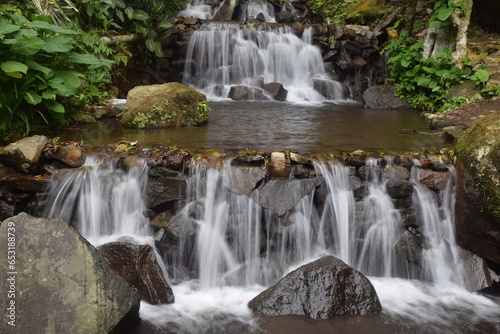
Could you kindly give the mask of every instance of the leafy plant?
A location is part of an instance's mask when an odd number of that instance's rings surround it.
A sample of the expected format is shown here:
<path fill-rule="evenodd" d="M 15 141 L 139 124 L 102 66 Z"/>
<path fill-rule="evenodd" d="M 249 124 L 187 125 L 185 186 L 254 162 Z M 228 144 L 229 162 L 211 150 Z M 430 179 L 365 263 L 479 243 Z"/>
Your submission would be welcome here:
<path fill-rule="evenodd" d="M 79 32 L 63 27 L 51 24 L 51 19 L 44 15 L 33 16 L 31 20 L 15 11 L 6 11 L 3 7 L 0 11 L 0 70 L 0 130 L 4 139 L 17 132 L 29 133 L 33 126 L 40 126 L 50 122 L 65 123 L 65 108 L 62 103 L 63 99 L 76 94 L 81 87 L 82 79 L 93 71 L 108 71 L 113 62 L 83 51 L 76 48 L 74 38 Z"/>

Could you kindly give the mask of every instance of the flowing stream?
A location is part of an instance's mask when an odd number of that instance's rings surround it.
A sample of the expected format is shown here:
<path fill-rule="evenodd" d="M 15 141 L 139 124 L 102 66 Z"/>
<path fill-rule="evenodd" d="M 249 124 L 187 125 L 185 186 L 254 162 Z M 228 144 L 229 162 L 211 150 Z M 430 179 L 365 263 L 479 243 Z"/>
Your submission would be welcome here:
<path fill-rule="evenodd" d="M 458 258 L 453 232 L 454 178 L 450 178 L 447 188 L 441 192 L 439 202 L 417 181 L 418 167 L 414 167 L 412 174 L 414 189 L 413 203 L 425 224 L 423 230 L 426 246 L 421 255 L 423 269 L 411 271 L 393 250 L 401 218 L 387 195 L 381 162 L 371 158 L 367 163 L 368 196 L 361 202 L 356 202 L 348 184 L 348 168 L 333 160 L 315 165 L 317 173 L 324 178 L 327 192 L 323 210 L 314 208 L 314 191 L 297 200 L 297 204 L 283 217 L 279 217 L 268 208 L 258 204 L 252 195 L 238 195 L 227 189 L 235 170 L 228 161 L 220 171 L 198 165 L 192 171 L 188 184 L 187 205 L 177 213 L 195 221 L 198 228 L 194 257 L 183 252 L 164 260 L 176 299 L 175 304 L 157 306 L 141 303 L 142 326 L 136 330 L 140 333 L 259 333 L 266 330 L 271 333 L 321 333 L 335 327 L 336 333 L 350 333 L 354 327 L 358 333 L 491 333 L 500 331 L 500 310 L 496 301 L 464 290 L 465 277 Z M 141 212 L 144 208 L 143 196 L 147 180 L 146 167 L 135 167 L 126 172 L 116 167 L 114 162 L 90 157 L 83 168 L 77 171 L 60 171 L 54 175 L 43 215 L 63 217 L 77 226 L 80 232 L 95 245 L 115 240 L 134 239 L 138 242 L 152 244 L 153 236 Z M 282 317 L 257 319 L 246 306 L 247 302 L 261 291 L 275 282 L 287 272 L 324 254 L 332 254 L 367 274 L 377 290 L 383 307 L 383 315 L 311 322 L 299 317 Z M 308 180 L 285 180 L 288 193 L 303 193 Z M 194 267 L 195 277 L 187 277 L 181 266 Z"/>

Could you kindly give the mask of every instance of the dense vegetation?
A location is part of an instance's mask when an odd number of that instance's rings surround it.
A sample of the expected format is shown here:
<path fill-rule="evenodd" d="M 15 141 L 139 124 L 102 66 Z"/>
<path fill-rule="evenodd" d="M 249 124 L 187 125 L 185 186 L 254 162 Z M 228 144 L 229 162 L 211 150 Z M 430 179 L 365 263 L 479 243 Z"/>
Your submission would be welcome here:
<path fill-rule="evenodd" d="M 18 133 L 25 133 L 45 127 L 66 124 L 72 109 L 81 109 L 91 103 L 97 102 L 106 96 L 106 85 L 110 83 L 111 73 L 118 71 L 131 55 L 126 46 L 120 42 L 122 35 L 126 34 L 131 39 L 137 39 L 141 41 L 144 48 L 158 56 L 163 56 L 159 40 L 169 35 L 171 26 L 168 18 L 185 5 L 186 0 L 172 0 L 168 1 L 156 0 L 59 0 L 3 1 L 0 8 L 0 139 L 7 139 Z"/>

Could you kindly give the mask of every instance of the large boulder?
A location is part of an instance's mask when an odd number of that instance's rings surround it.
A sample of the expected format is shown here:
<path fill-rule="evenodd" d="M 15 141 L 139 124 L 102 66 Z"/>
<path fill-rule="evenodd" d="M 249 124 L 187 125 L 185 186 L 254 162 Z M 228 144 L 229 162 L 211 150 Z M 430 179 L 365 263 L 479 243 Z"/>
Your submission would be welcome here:
<path fill-rule="evenodd" d="M 138 86 L 129 91 L 124 114 L 121 121 L 124 126 L 134 128 L 158 128 L 202 125 L 208 121 L 208 110 L 207 99 L 205 95 L 191 88 L 176 82 L 166 83 L 167 84 Z"/>
<path fill-rule="evenodd" d="M 391 85 L 385 84 L 383 85 L 373 85 L 368 88 L 363 94 L 363 98 L 366 108 L 373 109 L 411 109 L 410 105 L 395 95 L 397 92 L 395 87 Z"/>
<path fill-rule="evenodd" d="M 255 188 L 258 183 L 266 177 L 267 173 L 265 168 L 257 167 L 247 167 L 240 166 L 236 167 L 229 167 L 223 169 L 223 181 L 225 186 L 234 193 L 240 195 L 245 195 L 251 192 Z"/>
<path fill-rule="evenodd" d="M 0 150 L 0 163 L 13 168 L 17 171 L 23 173 L 30 173 L 34 172 L 40 164 L 40 158 L 45 147 L 49 142 L 48 138 L 44 136 L 36 135 L 35 136 L 27 137 L 10 144 Z"/>
<path fill-rule="evenodd" d="M 258 101 L 269 100 L 269 98 L 265 96 L 261 88 L 247 86 L 243 85 L 238 85 L 236 86 L 232 86 L 229 91 L 228 98 L 237 101 L 256 100 Z"/>
<path fill-rule="evenodd" d="M 353 315 L 363 315 L 379 313 L 381 309 L 381 305 L 375 290 L 371 283 L 363 274 L 349 266 L 339 259 L 332 256 L 326 256 L 301 267 L 285 276 L 280 281 L 251 300 L 248 305 L 254 312 L 265 315 L 301 315 L 316 319 L 325 319 Z"/>
<path fill-rule="evenodd" d="M 142 300 L 152 304 L 169 304 L 174 302 L 174 296 L 171 288 L 164 278 L 163 272 L 157 261 L 154 249 L 148 245 L 137 245 L 125 242 L 112 242 L 99 246 L 98 248 L 104 256 L 110 267 L 117 274 L 122 277 L 136 288 L 139 293 Z"/>
<path fill-rule="evenodd" d="M 474 123 L 457 142 L 455 149 L 457 157 L 457 168 L 459 184 L 457 190 L 457 212 L 456 217 L 457 240 L 460 245 L 480 256 L 500 264 L 500 130 L 500 112 L 497 112 Z"/>
<path fill-rule="evenodd" d="M 0 275 L 0 290 L 5 293 L 0 300 L 3 320 L 0 325 L 0 333 L 107 333 L 122 326 L 126 327 L 138 320 L 140 301 L 137 291 L 109 268 L 101 254 L 72 227 L 66 222 L 60 219 L 50 219 L 34 218 L 24 212 L 3 222 L 0 227 L 0 253 L 5 265 Z"/>

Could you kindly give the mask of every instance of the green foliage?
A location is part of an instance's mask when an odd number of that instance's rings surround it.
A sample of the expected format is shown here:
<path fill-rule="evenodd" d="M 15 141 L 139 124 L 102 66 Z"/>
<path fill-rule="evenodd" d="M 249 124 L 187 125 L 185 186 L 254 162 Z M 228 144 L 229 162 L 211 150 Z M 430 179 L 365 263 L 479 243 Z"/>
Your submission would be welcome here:
<path fill-rule="evenodd" d="M 433 111 L 444 111 L 470 102 L 466 99 L 458 97 L 450 99 L 445 97 L 452 88 L 466 80 L 472 80 L 479 89 L 483 89 L 481 98 L 494 93 L 490 90 L 484 90 L 490 74 L 481 68 L 473 72 L 470 68 L 470 62 L 465 61 L 466 68 L 462 70 L 452 63 L 451 53 L 447 50 L 440 52 L 434 56 L 424 60 L 421 54 L 422 42 L 414 42 L 407 32 L 403 32 L 399 39 L 392 39 L 384 49 L 388 56 L 387 64 L 391 72 L 391 81 L 397 84 L 398 95 L 408 101 L 414 108 Z"/>
<path fill-rule="evenodd" d="M 0 131 L 2 139 L 6 139 L 12 134 L 18 132 L 29 133 L 33 126 L 37 127 L 54 122 L 61 124 L 65 122 L 65 108 L 62 103 L 67 98 L 78 93 L 82 85 L 82 81 L 92 77 L 96 73 L 107 73 L 113 62 L 96 56 L 75 46 L 75 36 L 79 35 L 79 31 L 51 24 L 51 19 L 43 15 L 33 16 L 30 20 L 15 10 L 7 11 L 1 7 L 0 12 Z"/>
<path fill-rule="evenodd" d="M 146 0 L 142 1 L 136 0 L 74 0 L 80 12 L 71 13 L 73 17 L 84 30 L 89 31 L 105 31 L 114 32 L 120 34 L 128 34 L 135 33 L 141 36 L 144 41 L 145 46 L 149 51 L 154 52 L 156 56 L 162 57 L 163 53 L 160 41 L 170 35 L 172 26 L 169 20 L 174 13 L 186 6 L 186 0 Z"/>
<path fill-rule="evenodd" d="M 448 26 L 452 24 L 450 17 L 454 12 L 461 16 L 467 11 L 471 10 L 466 6 L 464 1 L 460 1 L 456 2 L 452 0 L 437 0 L 434 5 L 434 10 L 431 15 L 429 19 L 429 27 L 432 28 L 439 29 L 437 28 Z"/>
<path fill-rule="evenodd" d="M 344 10 L 353 3 L 357 2 L 358 0 L 349 3 L 342 0 L 311 0 L 309 5 L 312 13 L 321 17 L 323 22 L 327 22 L 331 24 L 340 25 L 344 25 L 346 22 L 346 18 L 347 14 Z"/>

